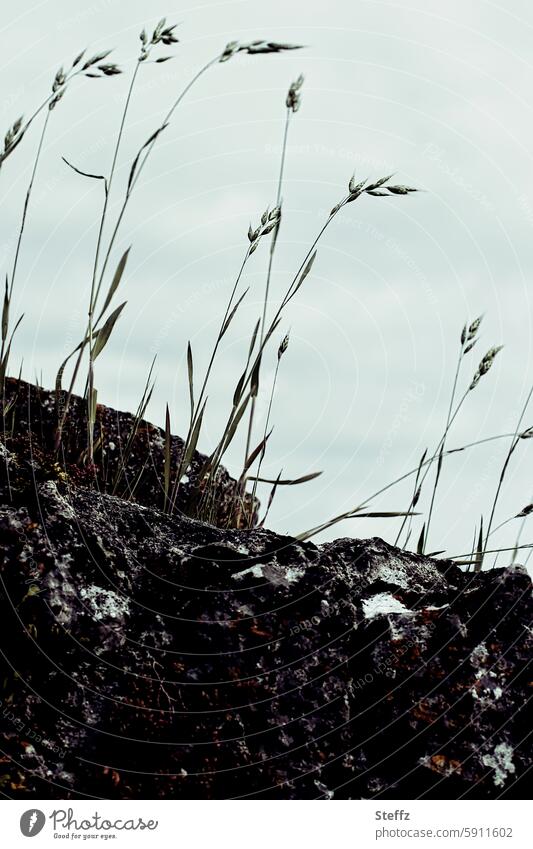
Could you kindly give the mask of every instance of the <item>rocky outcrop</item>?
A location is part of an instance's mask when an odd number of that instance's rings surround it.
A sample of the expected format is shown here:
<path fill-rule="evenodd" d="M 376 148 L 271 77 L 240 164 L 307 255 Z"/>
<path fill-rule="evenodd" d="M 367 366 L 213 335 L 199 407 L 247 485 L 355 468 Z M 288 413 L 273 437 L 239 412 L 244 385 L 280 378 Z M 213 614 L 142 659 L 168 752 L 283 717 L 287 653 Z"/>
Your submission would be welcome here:
<path fill-rule="evenodd" d="M 2 449 L 0 544 L 3 556 L 0 607 L 3 625 L 0 789 L 9 797 L 68 798 L 190 798 L 373 799 L 522 797 L 531 761 L 530 712 L 531 582 L 521 567 L 467 574 L 452 563 L 416 556 L 375 540 L 342 539 L 318 547 L 260 529 L 231 530 L 164 513 L 144 503 L 124 500 L 52 472 L 39 452 L 26 453 L 21 439 Z"/>
<path fill-rule="evenodd" d="M 147 506 L 164 507 L 164 468 L 165 434 L 162 429 L 143 419 L 139 420 L 132 414 L 97 404 L 94 432 L 94 464 L 88 466 L 85 456 L 87 426 L 86 403 L 80 396 L 72 395 L 68 404 L 68 413 L 62 432 L 60 450 L 55 450 L 56 425 L 66 406 L 67 392 L 55 393 L 11 377 L 6 382 L 4 406 L 6 410 L 4 440 L 8 448 L 37 462 L 41 470 L 54 479 L 67 481 L 72 485 L 94 486 L 101 492 L 118 496 Z M 216 509 L 211 517 L 215 524 L 222 526 L 234 524 L 236 483 L 222 466 L 218 471 L 216 485 Z M 208 457 L 196 451 L 179 488 L 176 504 L 178 510 L 186 515 L 195 514 L 198 497 L 198 475 Z M 172 435 L 170 449 L 172 470 L 177 470 L 183 455 L 184 440 Z M 252 512 L 248 500 L 246 513 Z"/>

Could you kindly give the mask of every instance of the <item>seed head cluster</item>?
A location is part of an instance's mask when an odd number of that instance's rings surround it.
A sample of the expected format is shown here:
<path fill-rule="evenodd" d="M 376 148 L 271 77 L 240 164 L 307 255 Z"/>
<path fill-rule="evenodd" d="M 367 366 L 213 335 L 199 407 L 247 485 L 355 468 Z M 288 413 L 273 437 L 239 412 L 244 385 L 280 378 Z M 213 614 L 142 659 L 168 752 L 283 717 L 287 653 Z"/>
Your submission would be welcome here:
<path fill-rule="evenodd" d="M 463 355 L 467 354 L 474 346 L 478 342 L 477 334 L 483 318 L 483 316 L 479 316 L 468 326 L 465 324 L 461 334 L 461 346 L 463 349 Z"/>
<path fill-rule="evenodd" d="M 278 53 L 291 50 L 301 49 L 302 45 L 296 45 L 259 40 L 243 44 L 237 41 L 232 41 L 227 44 L 220 58 L 219 62 L 225 62 L 232 58 L 236 53 L 243 52 L 251 55 L 273 53 Z"/>
<path fill-rule="evenodd" d="M 263 214 L 261 218 L 260 225 L 254 230 L 250 224 L 248 232 L 248 238 L 250 243 L 249 252 L 250 256 L 256 250 L 259 245 L 260 239 L 274 230 L 278 225 L 281 219 L 281 207 L 276 207 L 271 210 L 267 209 Z"/>
<path fill-rule="evenodd" d="M 301 91 L 304 81 L 304 76 L 300 74 L 296 81 L 292 83 L 287 94 L 286 103 L 287 108 L 292 110 L 293 114 L 299 110 L 301 103 Z"/>
<path fill-rule="evenodd" d="M 418 189 L 403 185 L 387 185 L 388 181 L 391 180 L 393 175 L 389 175 L 381 178 L 373 183 L 368 183 L 368 179 L 356 183 L 355 175 L 349 180 L 348 191 L 348 197 L 344 199 L 331 210 L 330 216 L 334 215 L 344 206 L 357 200 L 361 195 L 366 194 L 376 197 L 384 197 L 392 195 L 406 195 L 418 191 Z"/>
<path fill-rule="evenodd" d="M 476 387 L 480 380 L 491 368 L 497 354 L 502 350 L 503 346 L 498 346 L 490 348 L 481 361 L 468 390 L 470 391 Z"/>
<path fill-rule="evenodd" d="M 140 32 L 141 52 L 139 59 L 140 62 L 146 61 L 151 53 L 151 49 L 160 43 L 169 46 L 179 42 L 179 39 L 175 36 L 174 31 L 177 25 L 166 26 L 166 18 L 162 18 L 155 28 L 150 39 L 149 39 L 145 29 Z M 154 62 L 159 63 L 165 62 L 172 58 L 171 56 L 158 57 Z"/>

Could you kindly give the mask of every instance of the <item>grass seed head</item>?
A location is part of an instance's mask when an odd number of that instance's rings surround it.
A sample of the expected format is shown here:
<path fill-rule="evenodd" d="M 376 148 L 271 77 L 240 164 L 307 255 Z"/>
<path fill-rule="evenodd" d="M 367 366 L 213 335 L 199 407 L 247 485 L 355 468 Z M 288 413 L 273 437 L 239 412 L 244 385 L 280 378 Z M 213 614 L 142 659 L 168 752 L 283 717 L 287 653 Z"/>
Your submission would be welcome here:
<path fill-rule="evenodd" d="M 258 40 L 257 40 L 248 44 L 239 45 L 239 52 L 245 52 L 251 55 L 261 54 L 276 53 L 301 49 L 303 45 L 297 45 L 284 43 L 280 43 Z"/>
<path fill-rule="evenodd" d="M 497 354 L 502 350 L 503 346 L 498 346 L 490 348 L 481 361 L 469 387 L 469 391 L 475 388 L 482 376 L 484 376 L 491 368 Z"/>
<path fill-rule="evenodd" d="M 483 318 L 483 314 L 477 318 L 468 326 L 465 324 L 461 334 L 461 345 L 463 346 L 467 345 L 464 354 L 471 350 L 475 343 L 477 334 Z"/>
<path fill-rule="evenodd" d="M 286 351 L 288 347 L 289 341 L 289 334 L 286 334 L 279 346 L 278 350 L 277 359 L 278 357 L 278 362 Z"/>
<path fill-rule="evenodd" d="M 240 50 L 240 46 L 238 41 L 232 41 L 227 44 L 220 58 L 219 62 L 226 62 L 234 55 Z"/>
<path fill-rule="evenodd" d="M 62 67 L 57 71 L 54 79 L 52 87 L 52 92 L 55 93 L 63 86 L 66 81 L 66 76 Z"/>
<path fill-rule="evenodd" d="M 62 98 L 66 92 L 66 88 L 61 88 L 54 97 L 49 103 L 48 107 L 49 111 L 52 111 Z"/>
<path fill-rule="evenodd" d="M 278 53 L 291 50 L 301 49 L 302 45 L 296 45 L 258 40 L 252 42 L 243 44 L 237 41 L 228 42 L 220 58 L 219 62 L 224 62 L 228 60 L 237 53 L 242 52 L 252 55 L 274 53 Z"/>
<path fill-rule="evenodd" d="M 298 111 L 301 105 L 301 90 L 304 81 L 304 77 L 301 73 L 295 82 L 292 83 L 289 89 L 286 100 L 286 106 L 294 113 Z"/>
<path fill-rule="evenodd" d="M 106 76 L 112 76 L 117 75 L 123 73 L 117 65 L 113 63 L 108 64 L 104 64 L 98 65 L 98 69 Z"/>
<path fill-rule="evenodd" d="M 281 207 L 277 206 L 270 210 L 269 208 L 262 214 L 259 226 L 254 230 L 250 224 L 248 231 L 248 239 L 250 243 L 249 253 L 253 253 L 257 249 L 260 239 L 274 230 L 281 218 Z"/>
<path fill-rule="evenodd" d="M 102 52 L 95 55 L 90 59 L 86 61 L 82 67 L 82 70 L 85 71 L 91 68 L 99 63 L 104 61 L 108 57 L 112 51 L 108 50 Z"/>

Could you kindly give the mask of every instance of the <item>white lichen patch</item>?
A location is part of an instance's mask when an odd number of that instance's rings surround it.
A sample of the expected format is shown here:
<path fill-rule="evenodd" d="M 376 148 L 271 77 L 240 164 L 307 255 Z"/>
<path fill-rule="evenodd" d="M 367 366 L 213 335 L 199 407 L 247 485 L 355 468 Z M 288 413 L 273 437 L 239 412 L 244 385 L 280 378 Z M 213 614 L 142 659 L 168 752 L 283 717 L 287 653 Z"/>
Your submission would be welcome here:
<path fill-rule="evenodd" d="M 255 565 L 237 573 L 232 576 L 235 580 L 241 580 L 247 576 L 251 576 L 262 580 L 265 576 L 264 571 L 264 567 L 261 565 Z"/>
<path fill-rule="evenodd" d="M 289 567 L 284 570 L 284 576 L 286 580 L 289 584 L 295 583 L 303 577 L 305 573 L 305 569 L 302 567 Z"/>
<path fill-rule="evenodd" d="M 470 657 L 471 662 L 474 667 L 479 670 L 485 663 L 488 658 L 488 651 L 484 643 L 479 643 L 472 651 Z"/>
<path fill-rule="evenodd" d="M 305 574 L 305 567 L 289 567 L 281 566 L 276 562 L 272 563 L 255 565 L 247 569 L 233 575 L 234 580 L 242 580 L 245 576 L 250 576 L 268 581 L 275 586 L 283 586 L 287 587 L 299 581 Z"/>
<path fill-rule="evenodd" d="M 119 619 L 129 613 L 129 604 L 128 600 L 114 592 L 94 585 L 87 587 L 83 587 L 80 591 L 80 596 L 89 608 L 94 619 L 100 621 L 106 619 Z"/>
<path fill-rule="evenodd" d="M 488 651 L 484 643 L 480 643 L 472 651 L 470 657 L 470 661 L 475 671 L 475 680 L 474 684 L 470 689 L 471 697 L 482 704 L 483 707 L 487 706 L 492 701 L 498 700 L 502 697 L 504 690 L 499 680 L 497 672 L 490 668 L 490 661 Z"/>
<path fill-rule="evenodd" d="M 371 555 L 367 572 L 365 576 L 368 581 L 374 583 L 379 581 L 402 588 L 417 591 L 433 590 L 446 587 L 448 582 L 431 559 L 421 559 L 414 563 L 413 559 L 400 554 L 394 555 L 390 549 L 383 550 L 383 543 L 373 540 L 368 550 Z"/>
<path fill-rule="evenodd" d="M 495 785 L 499 787 L 503 786 L 509 775 L 515 773 L 515 766 L 512 759 L 513 749 L 506 743 L 500 743 L 495 748 L 492 754 L 488 753 L 484 755 L 481 760 L 484 765 L 494 770 L 493 780 Z"/>
<path fill-rule="evenodd" d="M 380 593 L 367 599 L 363 600 L 363 613 L 366 619 L 372 619 L 379 615 L 400 614 L 408 615 L 412 612 L 407 608 L 397 599 L 389 593 Z"/>

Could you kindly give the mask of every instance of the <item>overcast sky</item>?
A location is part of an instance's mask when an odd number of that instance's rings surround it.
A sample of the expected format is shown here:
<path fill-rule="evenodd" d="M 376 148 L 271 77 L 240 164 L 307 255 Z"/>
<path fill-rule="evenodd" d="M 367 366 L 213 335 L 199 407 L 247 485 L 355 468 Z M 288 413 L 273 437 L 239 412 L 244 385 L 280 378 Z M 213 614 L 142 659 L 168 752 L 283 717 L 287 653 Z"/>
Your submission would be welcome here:
<path fill-rule="evenodd" d="M 158 143 L 134 195 L 113 255 L 113 266 L 128 245 L 134 246 L 121 288 L 128 307 L 96 369 L 100 401 L 126 410 L 136 407 L 150 361 L 157 352 L 157 383 L 148 417 L 161 425 L 168 399 L 175 433 L 186 430 L 187 400 L 184 352 L 190 338 L 200 374 L 246 246 L 246 230 L 275 199 L 286 91 L 293 78 L 305 73 L 302 108 L 291 124 L 284 190 L 284 217 L 275 263 L 273 306 L 284 291 L 333 205 L 344 195 L 351 174 L 375 179 L 395 171 L 398 181 L 425 190 L 406 198 L 364 198 L 343 210 L 322 240 L 313 272 L 295 300 L 278 335 L 291 328 L 291 343 L 282 364 L 273 414 L 274 429 L 264 470 L 269 475 L 295 476 L 323 469 L 320 480 L 278 493 L 268 524 L 277 530 L 295 534 L 349 508 L 416 464 L 425 448 L 437 445 L 446 416 L 462 324 L 484 312 L 480 343 L 466 361 L 461 386 L 466 387 L 482 354 L 493 345 L 506 345 L 492 369 L 470 396 L 450 435 L 450 447 L 512 430 L 533 379 L 530 289 L 533 266 L 533 213 L 531 143 L 533 72 L 533 9 L 523 0 L 508 3 L 351 0 L 252 0 L 157 6 L 146 0 L 55 0 L 33 3 L 24 0 L 3 9 L 0 111 L 5 130 L 22 111 L 29 115 L 46 94 L 55 71 L 86 46 L 91 52 L 110 47 L 125 74 L 104 80 L 76 79 L 52 115 L 28 220 L 16 291 L 18 308 L 26 313 L 14 351 L 15 368 L 23 356 L 26 379 L 42 372 L 44 385 L 51 386 L 60 361 L 83 334 L 102 185 L 77 176 L 61 162 L 62 155 L 86 171 L 106 174 L 142 27 L 153 28 L 160 15 L 179 25 L 180 43 L 157 53 L 174 57 L 170 63 L 144 66 L 132 101 L 110 213 L 116 215 L 132 158 L 193 73 L 232 40 L 268 39 L 306 44 L 306 49 L 280 56 L 239 56 L 210 70 L 189 94 Z M 430 546 L 457 555 L 468 549 L 481 514 L 488 514 L 508 441 L 498 441 L 455 456 L 445 463 Z M 211 448 L 229 403 L 263 294 L 268 248 L 264 243 L 252 258 L 242 284 L 251 288 L 214 373 L 202 450 Z M 38 123 L 2 169 L 0 256 L 6 271 L 12 262 L 15 235 L 39 130 Z M 533 442 L 522 442 L 511 465 L 497 517 L 502 521 L 522 509 L 533 493 Z M 393 541 L 399 523 L 362 520 L 342 524 L 322 537 L 381 535 Z M 411 488 L 394 488 L 372 505 L 377 509 L 406 509 Z M 278 339 L 265 368 L 259 411 L 263 418 Z M 494 536 L 494 544 L 513 545 L 519 520 Z M 228 457 L 230 470 L 237 473 L 243 450 L 241 445 Z M 523 425 L 533 424 L 533 406 Z"/>

